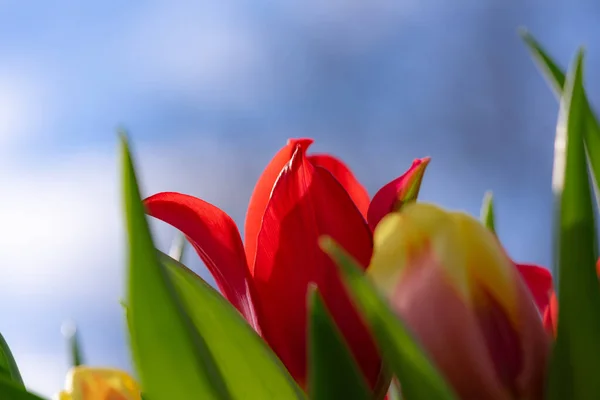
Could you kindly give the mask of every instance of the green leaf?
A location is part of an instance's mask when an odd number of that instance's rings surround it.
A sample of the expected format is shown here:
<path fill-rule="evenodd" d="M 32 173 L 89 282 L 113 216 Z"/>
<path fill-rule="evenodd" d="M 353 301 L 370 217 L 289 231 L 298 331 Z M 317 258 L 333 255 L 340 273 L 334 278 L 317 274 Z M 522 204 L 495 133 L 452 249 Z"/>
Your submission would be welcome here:
<path fill-rule="evenodd" d="M 309 328 L 309 399 L 314 400 L 344 399 L 349 400 L 367 400 L 371 397 L 368 385 L 346 343 L 321 298 L 316 287 L 311 287 L 308 294 L 309 316 L 310 323 Z"/>
<path fill-rule="evenodd" d="M 178 233 L 177 237 L 174 240 L 169 251 L 169 256 L 175 260 L 181 262 L 184 254 L 187 242 L 185 235 L 182 233 Z"/>
<path fill-rule="evenodd" d="M 71 366 L 74 367 L 84 364 L 81 350 L 80 345 L 79 335 L 77 327 L 73 322 L 67 322 L 63 324 L 61 331 L 68 342 L 69 347 L 69 351 L 71 359 Z"/>
<path fill-rule="evenodd" d="M 587 156 L 589 160 L 594 179 L 596 192 L 600 186 L 600 124 L 597 117 L 592 109 L 584 91 L 583 98 L 580 106 L 585 120 L 585 127 L 583 130 L 583 136 L 587 151 Z M 561 98 L 565 84 L 565 74 L 535 39 L 526 30 L 522 30 L 521 35 L 528 47 L 534 59 L 549 82 L 557 98 Z M 597 201 L 600 201 L 600 196 L 597 191 Z"/>
<path fill-rule="evenodd" d="M 226 385 L 230 388 L 231 398 L 243 400 L 250 399 L 296 400 L 305 398 L 304 394 L 291 377 L 279 359 L 233 306 L 220 294 L 191 270 L 165 254 L 159 252 L 160 259 L 169 272 L 172 280 L 198 333 L 206 343 L 213 357 L 216 367 L 220 370 Z"/>
<path fill-rule="evenodd" d="M 130 344 L 134 361 L 144 393 L 152 400 L 187 400 L 193 398 L 221 399 L 228 400 L 232 397 L 220 374 L 205 342 L 197 334 L 175 290 L 166 270 L 159 261 L 149 229 L 140 195 L 133 163 L 126 140 L 122 135 L 122 168 L 123 190 L 128 237 L 128 316 L 130 323 Z"/>
<path fill-rule="evenodd" d="M 13 400 L 44 400 L 44 399 L 34 394 L 27 391 L 22 385 L 17 382 L 13 380 L 6 379 L 2 376 L 0 376 L 0 399 Z"/>
<path fill-rule="evenodd" d="M 1 333 L 0 335 L 0 378 L 5 378 L 9 379 L 22 386 L 24 386 L 24 384 L 15 360 L 9 347 Z"/>
<path fill-rule="evenodd" d="M 526 29 L 521 29 L 519 33 L 531 52 L 532 56 L 551 86 L 559 100 L 565 83 L 565 75 L 561 68 L 558 66 L 537 41 Z"/>
<path fill-rule="evenodd" d="M 453 391 L 435 367 L 407 328 L 391 309 L 364 275 L 351 256 L 329 237 L 323 237 L 320 242 L 322 248 L 337 264 L 352 297 L 371 329 L 385 360 L 389 365 L 402 385 L 402 392 L 405 399 L 410 400 L 447 400 L 456 399 Z"/>
<path fill-rule="evenodd" d="M 495 227 L 495 219 L 493 201 L 493 196 L 492 192 L 486 192 L 483 201 L 480 218 L 482 223 L 489 229 L 496 234 Z"/>
<path fill-rule="evenodd" d="M 556 344 L 551 362 L 548 398 L 554 400 L 563 399 L 578 400 L 600 398 L 600 381 L 597 376 L 600 369 L 600 302 L 600 288 L 596 274 L 596 245 L 594 213 L 583 139 L 586 123 L 585 96 L 583 86 L 583 53 L 580 49 L 565 83 L 556 135 L 553 178 L 553 186 L 557 207 L 555 221 L 557 225 L 555 251 L 556 249 L 555 266 L 559 276 L 558 295 L 560 313 Z"/>

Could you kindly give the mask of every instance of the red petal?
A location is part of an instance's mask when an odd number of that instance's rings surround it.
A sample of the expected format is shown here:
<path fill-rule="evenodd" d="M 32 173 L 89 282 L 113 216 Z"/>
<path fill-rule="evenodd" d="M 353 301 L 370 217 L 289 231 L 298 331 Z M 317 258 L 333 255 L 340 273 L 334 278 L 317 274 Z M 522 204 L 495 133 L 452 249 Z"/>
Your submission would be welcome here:
<path fill-rule="evenodd" d="M 530 291 L 539 310 L 542 314 L 547 306 L 551 295 L 553 286 L 551 273 L 545 268 L 534 265 L 520 264 L 516 264 L 517 268 Z"/>
<path fill-rule="evenodd" d="M 379 358 L 369 334 L 356 311 L 353 307 L 338 275 L 337 270 L 328 256 L 319 249 L 318 240 L 321 235 L 330 235 L 343 246 L 364 266 L 368 265 L 372 251 L 372 240 L 370 231 L 356 206 L 339 182 L 324 168 L 313 166 L 306 158 L 302 147 L 298 146 L 290 162 L 278 179 L 265 213 L 259 237 L 254 278 L 264 317 L 263 330 L 264 336 L 297 381 L 303 386 L 306 378 L 306 347 L 307 321 L 306 293 L 308 284 L 313 281 L 319 287 L 327 306 L 344 335 L 370 383 L 374 385 L 380 370 Z"/>
<path fill-rule="evenodd" d="M 399 209 L 404 202 L 416 200 L 420 187 L 424 172 L 430 160 L 429 156 L 424 158 L 414 160 L 410 168 L 401 176 L 395 179 L 384 186 L 376 193 L 372 200 L 368 209 L 367 218 L 370 226 L 373 231 L 381 219 L 391 212 Z"/>
<path fill-rule="evenodd" d="M 368 192 L 351 171 L 342 161 L 330 155 L 324 154 L 316 154 L 314 155 L 308 156 L 308 159 L 313 165 L 322 167 L 328 170 L 340 183 L 348 193 L 366 220 L 370 199 Z"/>
<path fill-rule="evenodd" d="M 544 312 L 543 319 L 544 326 L 548 333 L 555 337 L 557 332 L 558 314 L 558 300 L 555 293 L 552 293 L 549 303 Z"/>
<path fill-rule="evenodd" d="M 254 289 L 248 269 L 244 251 L 238 229 L 232 219 L 224 212 L 218 208 L 200 199 L 180 193 L 164 192 L 150 197 L 144 201 L 148 214 L 173 226 L 184 233 L 206 265 L 224 296 L 235 306 L 255 329 L 260 332 L 252 295 Z"/>
<path fill-rule="evenodd" d="M 253 274 L 255 257 L 258 237 L 264 214 L 272 192 L 275 183 L 285 165 L 288 164 L 296 147 L 300 146 L 306 150 L 313 143 L 313 139 L 289 139 L 287 145 L 278 152 L 266 167 L 256 184 L 250 199 L 245 221 L 244 234 L 244 240 L 246 255 L 251 274 Z"/>

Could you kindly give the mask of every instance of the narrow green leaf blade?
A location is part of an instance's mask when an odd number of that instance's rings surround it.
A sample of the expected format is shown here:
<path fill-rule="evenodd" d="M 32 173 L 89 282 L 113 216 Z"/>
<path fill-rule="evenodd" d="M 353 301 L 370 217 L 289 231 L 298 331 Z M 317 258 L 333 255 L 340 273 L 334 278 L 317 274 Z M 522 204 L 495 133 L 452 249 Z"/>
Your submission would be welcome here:
<path fill-rule="evenodd" d="M 583 138 L 586 124 L 585 96 L 583 86 L 583 52 L 579 51 L 565 83 L 556 135 L 553 180 L 553 188 L 556 198 L 557 209 L 555 221 L 557 225 L 555 267 L 559 276 L 558 293 L 560 314 L 555 349 L 551 362 L 548 398 L 554 400 L 568 398 L 574 400 L 600 398 L 600 382 L 597 378 L 597 373 L 600 369 L 600 303 L 600 288 L 596 274 L 596 243 L 594 214 Z"/>
<path fill-rule="evenodd" d="M 257 334 L 234 307 L 200 277 L 180 263 L 168 256 L 159 252 L 160 259 L 169 272 L 172 280 L 198 333 L 210 349 L 214 357 L 215 363 L 222 372 L 223 378 L 230 389 L 232 399 L 299 400 L 306 397 L 275 354 Z"/>
<path fill-rule="evenodd" d="M 83 357 L 80 344 L 78 328 L 73 322 L 69 321 L 65 322 L 61 328 L 63 335 L 68 342 L 69 352 L 72 367 L 76 367 L 84 364 Z"/>
<path fill-rule="evenodd" d="M 370 395 L 366 381 L 358 367 L 354 358 L 350 352 L 344 339 L 333 320 L 316 288 L 309 290 L 308 301 L 310 315 L 309 336 L 309 399 L 314 400 L 345 399 L 350 400 L 369 400 Z"/>
<path fill-rule="evenodd" d="M 450 387 L 423 351 L 415 339 L 403 323 L 389 307 L 373 286 L 363 274 L 352 257 L 329 237 L 324 237 L 321 241 L 321 247 L 337 264 L 350 293 L 360 311 L 370 326 L 384 358 L 402 385 L 402 394 L 406 400 L 453 400 L 457 398 Z"/>
<path fill-rule="evenodd" d="M 13 400 L 46 400 L 34 394 L 29 392 L 20 384 L 12 380 L 6 379 L 2 376 L 0 376 L 0 399 Z"/>
<path fill-rule="evenodd" d="M 158 259 L 146 218 L 141 199 L 133 163 L 126 140 L 122 136 L 122 163 L 123 189 L 129 246 L 128 295 L 127 299 L 131 346 L 134 361 L 144 393 L 153 400 L 187 400 L 193 398 L 232 399 L 205 343 L 198 336 L 178 297 L 166 271 Z"/>
<path fill-rule="evenodd" d="M 486 192 L 484 197 L 482 206 L 480 219 L 485 226 L 493 232 L 496 233 L 495 228 L 495 220 L 493 200 L 493 196 L 492 192 Z"/>
<path fill-rule="evenodd" d="M 596 115 L 592 109 L 584 91 L 583 98 L 581 106 L 585 121 L 585 128 L 583 132 L 584 140 L 587 150 L 587 154 L 593 174 L 596 191 L 600 186 L 600 124 Z M 556 96 L 560 99 L 562 95 L 565 82 L 565 75 L 563 71 L 534 38 L 527 31 L 523 30 L 520 34 L 527 45 L 534 59 L 552 88 Z M 596 199 L 600 202 L 600 196 Z"/>
<path fill-rule="evenodd" d="M 15 360 L 9 347 L 1 333 L 0 336 L 0 378 L 2 377 L 7 378 L 24 387 L 24 384 L 20 373 Z"/>
<path fill-rule="evenodd" d="M 537 40 L 526 30 L 522 29 L 520 32 L 521 37 L 528 47 L 536 63 L 542 71 L 554 91 L 556 96 L 560 99 L 565 82 L 565 75 L 562 70 L 553 60 L 541 46 Z"/>

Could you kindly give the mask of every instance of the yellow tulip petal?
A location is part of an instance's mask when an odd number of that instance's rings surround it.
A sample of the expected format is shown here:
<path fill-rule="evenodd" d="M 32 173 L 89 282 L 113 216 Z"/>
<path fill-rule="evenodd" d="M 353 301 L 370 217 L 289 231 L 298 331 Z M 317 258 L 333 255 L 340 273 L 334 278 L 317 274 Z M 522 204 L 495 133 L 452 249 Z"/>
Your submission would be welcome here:
<path fill-rule="evenodd" d="M 391 295 L 405 272 L 411 265 L 411 260 L 421 257 L 423 252 L 429 251 L 436 255 L 444 255 L 443 262 L 452 266 L 447 268 L 457 289 L 467 298 L 470 292 L 467 271 L 456 266 L 463 264 L 460 252 L 452 251 L 456 245 L 453 221 L 450 214 L 433 205 L 420 203 L 413 203 L 405 206 L 402 212 L 389 214 L 379 223 L 374 233 L 374 252 L 372 260 L 367 272 L 376 285 L 387 295 Z"/>
<path fill-rule="evenodd" d="M 71 395 L 67 392 L 66 391 L 62 391 L 60 392 L 54 396 L 53 396 L 52 400 L 72 400 L 72 399 Z"/>
<path fill-rule="evenodd" d="M 490 296 L 496 300 L 515 325 L 518 323 L 517 310 L 517 298 L 516 281 L 517 277 L 514 265 L 508 257 L 494 234 L 477 220 L 469 215 L 457 212 L 452 214 L 459 231 L 457 237 L 466 259 L 465 265 L 474 283 L 480 289 L 472 293 L 477 297 L 471 300 L 475 302 L 484 301 L 481 296 Z"/>
<path fill-rule="evenodd" d="M 67 388 L 72 393 L 64 400 L 141 400 L 140 388 L 132 377 L 123 371 L 105 368 L 95 368 L 80 366 L 71 370 L 67 380 Z"/>

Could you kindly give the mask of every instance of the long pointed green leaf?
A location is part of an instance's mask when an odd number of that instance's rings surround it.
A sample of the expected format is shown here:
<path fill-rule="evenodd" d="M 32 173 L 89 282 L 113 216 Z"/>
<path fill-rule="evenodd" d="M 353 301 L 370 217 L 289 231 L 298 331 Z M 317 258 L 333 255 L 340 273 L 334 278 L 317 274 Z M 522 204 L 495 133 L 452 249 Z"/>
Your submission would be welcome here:
<path fill-rule="evenodd" d="M 230 389 L 232 399 L 296 400 L 305 399 L 304 395 L 275 354 L 257 334 L 234 307 L 200 277 L 180 263 L 168 256 L 159 252 L 160 259 L 170 273 L 173 282 L 197 331 L 209 348 L 226 384 Z"/>
<path fill-rule="evenodd" d="M 600 186 L 600 124 L 597 117 L 591 108 L 587 97 L 584 92 L 581 106 L 585 121 L 585 128 L 583 132 L 584 141 L 587 149 L 587 154 L 593 174 L 596 191 Z M 528 47 L 534 59 L 553 89 L 556 96 L 560 99 L 562 95 L 565 83 L 565 75 L 563 71 L 528 31 L 522 30 L 521 35 Z M 600 202 L 600 196 L 596 199 Z"/>
<path fill-rule="evenodd" d="M 560 99 L 566 79 L 565 74 L 562 69 L 558 66 L 542 47 L 536 39 L 525 29 L 521 29 L 519 33 L 531 52 L 534 60 L 543 73 L 558 99 Z"/>
<path fill-rule="evenodd" d="M 20 384 L 12 380 L 6 379 L 0 375 L 0 399 L 5 400 L 44 400 L 44 399 L 34 394 L 29 392 Z"/>
<path fill-rule="evenodd" d="M 482 206 L 480 219 L 485 226 L 493 232 L 496 233 L 495 228 L 495 220 L 493 200 L 493 196 L 492 192 L 487 192 L 484 197 Z"/>
<path fill-rule="evenodd" d="M 0 333 L 0 377 L 5 377 L 9 379 L 22 386 L 24 385 L 23 381 L 15 360 L 9 347 L 3 336 Z"/>
<path fill-rule="evenodd" d="M 583 138 L 586 122 L 585 96 L 583 86 L 583 52 L 579 51 L 565 83 L 556 135 L 553 180 L 553 188 L 556 198 L 557 210 L 556 219 L 557 227 L 555 267 L 559 277 L 558 293 L 560 314 L 555 349 L 551 362 L 548 398 L 554 400 L 564 399 L 577 400 L 600 398 L 600 381 L 597 377 L 600 365 L 600 288 L 596 274 L 596 246 L 594 214 Z"/>
<path fill-rule="evenodd" d="M 310 288 L 308 299 L 310 315 L 309 338 L 309 399 L 314 400 L 345 399 L 350 400 L 368 400 L 370 396 L 367 384 L 341 334 L 321 298 L 316 288 Z"/>
<path fill-rule="evenodd" d="M 418 344 L 410 332 L 382 298 L 373 286 L 363 274 L 353 258 L 329 237 L 324 237 L 321 241 L 321 247 L 337 264 L 352 297 L 370 327 L 386 361 L 401 383 L 403 397 L 408 400 L 453 400 L 457 398 L 453 391 L 440 374 Z"/>
<path fill-rule="evenodd" d="M 71 360 L 71 366 L 74 367 L 84 364 L 83 357 L 81 350 L 80 342 L 79 337 L 79 333 L 76 325 L 72 322 L 65 322 L 61 329 L 63 335 L 68 342 L 69 349 L 69 353 Z"/>
<path fill-rule="evenodd" d="M 143 391 L 151 400 L 186 400 L 194 398 L 220 399 L 227 400 L 232 398 L 216 366 L 206 345 L 197 334 L 175 290 L 166 270 L 158 260 L 155 248 L 149 229 L 141 199 L 133 163 L 126 140 L 122 136 L 122 169 L 123 189 L 129 246 L 128 297 L 128 316 L 130 320 L 130 337 L 134 363 L 140 379 Z"/>

